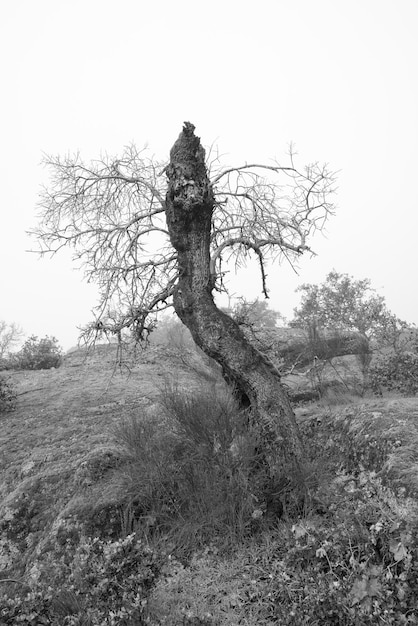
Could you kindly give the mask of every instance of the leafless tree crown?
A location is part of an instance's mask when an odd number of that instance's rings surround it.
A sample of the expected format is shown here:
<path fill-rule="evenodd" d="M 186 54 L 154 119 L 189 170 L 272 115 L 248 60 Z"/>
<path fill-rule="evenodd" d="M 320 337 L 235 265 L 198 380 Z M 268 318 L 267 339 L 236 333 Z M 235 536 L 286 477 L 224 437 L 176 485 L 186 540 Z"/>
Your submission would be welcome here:
<path fill-rule="evenodd" d="M 78 154 L 64 157 L 47 157 L 43 160 L 50 172 L 50 184 L 41 192 L 39 225 L 35 231 L 42 254 L 55 253 L 64 247 L 70 248 L 79 264 L 84 268 L 87 278 L 99 284 L 100 301 L 96 311 L 96 320 L 86 331 L 91 332 L 100 328 L 119 335 L 126 327 L 136 331 L 139 337 L 148 328 L 153 316 L 171 305 L 171 295 L 178 279 L 177 255 L 171 244 L 165 220 L 166 164 L 158 161 L 146 150 L 139 151 L 132 145 L 124 149 L 121 158 L 103 157 L 86 165 Z M 308 242 L 315 231 L 322 230 L 334 207 L 331 201 L 336 177 L 326 166 L 315 163 L 300 170 L 295 165 L 294 153 L 291 148 L 286 167 L 278 163 L 264 164 L 253 163 L 222 169 L 219 158 L 210 158 L 206 162 L 214 198 L 210 266 L 214 289 L 226 290 L 224 278 L 230 264 L 240 267 L 252 257 L 259 263 L 262 289 L 267 297 L 267 268 L 269 263 L 285 258 L 292 264 L 299 255 L 311 250 Z"/>

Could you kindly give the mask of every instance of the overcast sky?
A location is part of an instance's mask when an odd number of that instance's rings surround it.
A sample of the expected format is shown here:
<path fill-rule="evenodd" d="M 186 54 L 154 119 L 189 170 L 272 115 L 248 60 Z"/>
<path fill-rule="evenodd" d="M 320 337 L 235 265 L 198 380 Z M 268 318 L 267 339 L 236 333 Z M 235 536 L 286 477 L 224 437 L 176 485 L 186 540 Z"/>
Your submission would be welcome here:
<path fill-rule="evenodd" d="M 47 174 L 40 165 L 42 153 L 59 154 L 79 151 L 88 159 L 104 153 L 117 154 L 127 143 L 148 144 L 158 158 L 165 159 L 185 120 L 193 122 L 204 146 L 216 143 L 228 164 L 284 158 L 289 142 L 296 142 L 300 165 L 316 160 L 328 162 L 332 170 L 339 170 L 336 214 L 328 224 L 326 236 L 318 236 L 310 243 L 319 256 L 301 261 L 298 275 L 284 265 L 270 270 L 270 305 L 289 318 L 300 297 L 293 292 L 300 283 L 320 283 L 332 269 L 370 280 L 394 313 L 410 322 L 418 323 L 417 266 L 418 205 L 415 187 L 418 171 L 418 0 L 212 0 L 208 2 L 173 0 L 16 0 L 0 3 L 1 102 L 0 133 L 1 187 L 0 274 L 0 319 L 20 324 L 28 335 L 55 335 L 66 350 L 77 342 L 77 326 L 89 322 L 96 297 L 95 287 L 84 282 L 82 272 L 74 269 L 68 254 L 59 255 L 48 261 L 26 251 L 36 246 L 24 233 L 34 225 L 40 183 L 47 183 Z M 257 268 L 248 270 L 234 285 L 235 294 L 262 298 Z"/>

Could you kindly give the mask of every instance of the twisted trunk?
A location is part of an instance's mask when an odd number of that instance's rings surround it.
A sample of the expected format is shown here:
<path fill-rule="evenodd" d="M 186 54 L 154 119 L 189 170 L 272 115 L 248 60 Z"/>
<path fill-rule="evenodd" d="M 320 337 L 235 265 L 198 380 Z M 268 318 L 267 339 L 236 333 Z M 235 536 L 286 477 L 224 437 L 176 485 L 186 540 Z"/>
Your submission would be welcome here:
<path fill-rule="evenodd" d="M 221 365 L 226 379 L 233 382 L 250 406 L 252 418 L 260 423 L 271 472 L 285 461 L 299 465 L 302 455 L 302 447 L 293 411 L 286 393 L 281 384 L 279 373 L 265 356 L 255 349 L 246 339 L 237 323 L 215 306 L 213 295 L 213 279 L 210 272 L 210 241 L 214 198 L 204 160 L 205 154 L 199 139 L 194 133 L 194 126 L 186 122 L 183 130 L 170 153 L 170 163 L 167 169 L 168 185 L 166 200 L 166 218 L 171 241 L 178 254 L 179 279 L 174 294 L 174 305 L 177 315 L 189 329 L 198 346 Z"/>

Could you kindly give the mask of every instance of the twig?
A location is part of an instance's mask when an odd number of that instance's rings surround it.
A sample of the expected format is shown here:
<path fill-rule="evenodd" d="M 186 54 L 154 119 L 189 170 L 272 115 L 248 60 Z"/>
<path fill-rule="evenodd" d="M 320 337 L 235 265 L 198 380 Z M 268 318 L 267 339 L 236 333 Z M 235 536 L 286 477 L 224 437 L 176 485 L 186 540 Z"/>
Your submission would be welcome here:
<path fill-rule="evenodd" d="M 25 584 L 25 582 L 24 580 L 20 580 L 11 578 L 7 578 L 5 579 L 0 579 L 0 583 L 9 583 L 9 582 L 21 584 Z"/>
<path fill-rule="evenodd" d="M 43 388 L 39 388 L 31 389 L 21 392 L 15 395 L 19 396 L 24 395 L 28 393 L 29 393 L 46 389 L 45 387 L 41 387 Z"/>

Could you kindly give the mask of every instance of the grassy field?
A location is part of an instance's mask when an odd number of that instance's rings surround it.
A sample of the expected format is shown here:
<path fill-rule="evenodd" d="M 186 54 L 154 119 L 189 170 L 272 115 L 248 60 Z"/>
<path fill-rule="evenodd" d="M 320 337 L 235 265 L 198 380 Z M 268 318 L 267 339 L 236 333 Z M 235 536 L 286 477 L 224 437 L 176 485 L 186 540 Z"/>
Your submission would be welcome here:
<path fill-rule="evenodd" d="M 418 398 L 379 398 L 333 397 L 295 409 L 306 448 L 306 467 L 303 476 L 279 476 L 274 485 L 274 503 L 262 470 L 256 470 L 255 432 L 243 433 L 240 413 L 222 384 L 191 370 L 164 347 L 156 346 L 122 367 L 115 366 L 115 347 L 99 346 L 90 356 L 78 350 L 66 356 L 63 366 L 55 370 L 9 373 L 18 394 L 16 410 L 1 414 L 0 449 L 0 624 L 40 625 L 229 624 L 418 624 L 416 605 L 418 590 Z"/>

